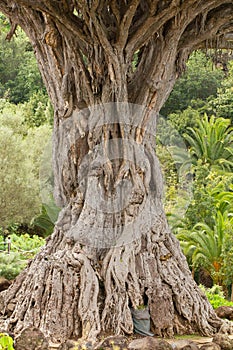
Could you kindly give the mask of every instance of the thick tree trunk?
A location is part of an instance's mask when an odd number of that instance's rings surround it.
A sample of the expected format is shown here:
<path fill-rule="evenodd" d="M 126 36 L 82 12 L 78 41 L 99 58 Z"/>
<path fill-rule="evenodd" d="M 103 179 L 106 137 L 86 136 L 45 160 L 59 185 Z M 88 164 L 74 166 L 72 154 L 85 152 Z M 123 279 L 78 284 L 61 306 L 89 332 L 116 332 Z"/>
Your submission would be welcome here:
<path fill-rule="evenodd" d="M 221 17 L 214 9 L 225 1 L 204 1 L 201 6 L 199 1 L 153 1 L 111 2 L 105 7 L 104 2 L 66 1 L 8 1 L 0 0 L 0 8 L 22 26 L 32 42 L 43 77 L 55 109 L 54 136 L 54 160 L 55 196 L 58 204 L 63 207 L 53 233 L 42 250 L 28 266 L 6 293 L 2 294 L 4 306 L 2 312 L 8 329 L 19 333 L 26 325 L 33 325 L 39 328 L 52 339 L 61 341 L 73 337 L 94 338 L 102 332 L 133 334 L 133 325 L 130 308 L 136 308 L 148 304 L 154 333 L 163 336 L 196 332 L 211 335 L 220 329 L 222 322 L 215 314 L 206 298 L 196 285 L 176 239 L 169 230 L 162 204 L 162 178 L 154 147 L 156 116 L 169 94 L 191 51 L 213 35 L 232 17 L 232 5 L 227 2 L 221 8 Z"/>
<path fill-rule="evenodd" d="M 123 103 L 103 105 L 83 111 L 61 122 L 55 131 L 55 148 L 59 154 L 56 175 L 56 194 L 63 207 L 53 235 L 49 238 L 46 246 L 29 265 L 5 295 L 5 313 L 9 315 L 7 322 L 9 330 L 19 332 L 27 325 L 33 324 L 53 339 L 59 341 L 72 337 L 95 338 L 101 331 L 106 332 L 132 334 L 133 326 L 130 308 L 136 308 L 148 303 L 154 333 L 161 336 L 171 336 L 177 334 L 199 332 L 203 334 L 212 334 L 220 328 L 221 322 L 215 315 L 207 300 L 196 285 L 176 239 L 171 233 L 168 227 L 162 204 L 162 179 L 157 158 L 151 143 L 154 136 L 150 123 L 142 129 L 135 124 L 149 113 L 151 118 L 156 116 L 147 109 Z M 81 126 L 80 120 L 88 115 L 90 123 Z M 9 314 L 11 307 L 15 304 L 13 312 Z M 120 123 L 127 120 L 127 124 Z"/>

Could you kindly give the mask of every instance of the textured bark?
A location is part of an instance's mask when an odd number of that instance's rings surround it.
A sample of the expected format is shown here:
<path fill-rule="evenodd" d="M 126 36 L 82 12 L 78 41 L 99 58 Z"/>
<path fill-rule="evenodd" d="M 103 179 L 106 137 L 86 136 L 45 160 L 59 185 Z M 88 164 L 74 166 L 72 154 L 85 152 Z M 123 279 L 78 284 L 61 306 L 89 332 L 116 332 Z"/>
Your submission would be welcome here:
<path fill-rule="evenodd" d="M 199 333 L 211 335 L 220 329 L 222 322 L 215 314 L 207 300 L 193 280 L 187 264 L 176 239 L 169 230 L 162 204 L 162 178 L 154 148 L 153 122 L 185 65 L 186 60 L 193 49 L 204 44 L 214 36 L 222 37 L 224 33 L 230 31 L 233 17 L 233 5 L 230 1 L 209 0 L 202 2 L 193 0 L 173 1 L 69 1 L 0 0 L 0 9 L 10 17 L 13 24 L 12 34 L 17 23 L 23 28 L 32 42 L 38 63 L 55 110 L 54 123 L 54 154 L 55 192 L 57 203 L 63 207 L 54 231 L 46 245 L 7 291 L 2 293 L 3 313 L 8 330 L 19 332 L 29 324 L 39 328 L 52 339 L 62 341 L 70 337 L 96 338 L 100 332 L 132 334 L 133 328 L 130 306 L 136 308 L 145 303 L 149 306 L 154 333 L 163 336 L 171 336 L 175 333 Z M 136 67 L 131 63 L 137 55 Z"/>

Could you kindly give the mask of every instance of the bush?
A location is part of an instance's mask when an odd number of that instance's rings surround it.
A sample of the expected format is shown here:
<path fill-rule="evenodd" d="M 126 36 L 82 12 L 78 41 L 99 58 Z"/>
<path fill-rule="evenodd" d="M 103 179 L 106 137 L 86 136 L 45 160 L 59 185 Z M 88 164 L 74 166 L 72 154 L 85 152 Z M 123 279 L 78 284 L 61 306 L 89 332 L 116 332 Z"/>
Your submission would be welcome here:
<path fill-rule="evenodd" d="M 0 142 L 1 146 L 0 159 L 1 168 L 0 177 L 1 188 L 0 195 L 0 226 L 5 228 L 13 223 L 19 223 L 29 224 L 32 218 L 39 213 L 41 202 L 39 195 L 40 189 L 39 171 L 41 158 L 48 141 L 51 135 L 51 128 L 47 125 L 43 125 L 39 127 L 27 130 L 22 109 L 0 99 Z"/>
<path fill-rule="evenodd" d="M 13 280 L 26 266 L 27 262 L 27 260 L 22 260 L 20 254 L 15 252 L 10 252 L 10 254 L 8 254 L 4 252 L 3 251 L 0 255 L 0 276 L 2 276 L 9 280 Z"/>
<path fill-rule="evenodd" d="M 42 238 L 35 235 L 31 237 L 27 234 L 18 236 L 15 234 L 11 234 L 11 249 L 10 254 L 3 252 L 0 253 L 0 275 L 10 280 L 14 279 L 26 266 L 29 259 L 33 258 L 34 255 L 38 252 L 40 248 L 46 242 Z M 2 247 L 3 244 L 3 239 L 0 243 Z"/>
<path fill-rule="evenodd" d="M 11 247 L 12 251 L 21 253 L 21 257 L 23 258 L 26 254 L 27 257 L 29 252 L 32 255 L 34 255 L 39 251 L 40 247 L 44 245 L 45 243 L 44 239 L 34 234 L 31 238 L 29 234 L 19 235 L 14 234 L 12 235 L 11 236 Z"/>
<path fill-rule="evenodd" d="M 231 302 L 225 299 L 224 294 L 222 290 L 222 287 L 218 285 L 215 285 L 211 288 L 205 288 L 205 287 L 201 285 L 198 287 L 200 287 L 207 297 L 210 303 L 214 309 L 215 309 L 221 306 L 232 306 L 233 308 L 233 302 Z"/>

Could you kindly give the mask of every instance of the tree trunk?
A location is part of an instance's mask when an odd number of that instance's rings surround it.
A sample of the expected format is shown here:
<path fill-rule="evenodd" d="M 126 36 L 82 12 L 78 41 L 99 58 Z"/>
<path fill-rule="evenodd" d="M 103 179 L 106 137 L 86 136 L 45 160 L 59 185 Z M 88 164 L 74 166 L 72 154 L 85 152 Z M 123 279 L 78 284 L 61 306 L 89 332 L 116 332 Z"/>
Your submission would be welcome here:
<path fill-rule="evenodd" d="M 53 234 L 48 239 L 46 245 L 3 296 L 4 302 L 3 314 L 8 317 L 5 322 L 9 330 L 19 332 L 28 324 L 39 328 L 52 339 L 60 341 L 73 337 L 94 338 L 104 332 L 133 334 L 133 325 L 130 308 L 137 308 L 145 304 L 149 306 L 153 333 L 162 336 L 198 332 L 209 336 L 218 331 L 222 323 L 194 281 L 178 242 L 169 229 L 162 203 L 162 177 L 154 146 L 156 117 L 181 71 L 188 56 L 195 46 L 208 38 L 219 29 L 230 11 L 226 4 L 225 18 L 205 14 L 206 24 L 199 33 L 195 21 L 200 21 L 202 10 L 211 11 L 216 7 L 217 1 L 207 1 L 201 6 L 199 1 L 193 1 L 194 7 L 190 7 L 190 0 L 177 7 L 176 1 L 150 2 L 150 12 L 142 14 L 147 6 L 144 2 L 134 1 L 128 6 L 122 3 L 119 9 L 114 0 L 107 8 L 97 1 L 90 6 L 85 2 L 81 1 L 70 9 L 65 1 L 55 5 L 53 1 L 36 3 L 22 0 L 13 10 L 0 5 L 0 9 L 11 15 L 16 13 L 15 17 L 28 35 L 33 45 L 43 77 L 55 109 L 54 136 L 54 163 L 55 199 L 62 209 Z M 187 37 L 193 33 L 194 27 L 197 31 L 196 37 L 187 42 Z M 214 28 L 211 20 L 217 17 Z M 112 21 L 118 30 L 116 34 Z M 82 31 L 79 23 L 82 18 Z"/>

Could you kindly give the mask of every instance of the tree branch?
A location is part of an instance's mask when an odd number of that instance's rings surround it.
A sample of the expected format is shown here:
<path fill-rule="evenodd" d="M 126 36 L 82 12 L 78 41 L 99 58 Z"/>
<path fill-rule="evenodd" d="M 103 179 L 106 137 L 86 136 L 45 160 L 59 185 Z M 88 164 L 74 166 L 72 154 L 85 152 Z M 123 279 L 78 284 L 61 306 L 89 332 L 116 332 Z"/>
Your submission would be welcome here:
<path fill-rule="evenodd" d="M 97 17 L 96 12 L 95 14 L 93 7 L 90 12 L 89 10 L 88 12 L 90 17 L 94 24 L 99 41 L 103 47 L 107 54 L 113 58 L 113 61 L 116 61 L 115 55 L 113 49 L 113 48 L 109 41 L 106 33 L 101 25 L 101 24 Z"/>
<path fill-rule="evenodd" d="M 181 1 L 174 0 L 168 3 L 166 8 L 164 8 L 158 12 L 157 8 L 160 2 L 153 0 L 155 1 L 150 1 L 150 5 L 148 15 L 148 17 L 139 27 L 135 28 L 136 30 L 131 29 L 131 36 L 128 41 L 128 43 L 126 47 L 126 51 L 129 56 L 133 54 L 137 50 L 147 43 L 150 38 L 163 27 L 163 25 L 176 16 L 183 10 L 193 4 L 197 1 L 190 0 L 186 0 L 182 5 L 177 5 Z"/>
<path fill-rule="evenodd" d="M 148 17 L 140 26 L 135 28 L 135 30 L 131 28 L 131 33 L 126 47 L 126 51 L 129 57 L 137 50 L 147 43 L 150 38 L 163 27 L 165 23 L 172 19 L 179 24 L 179 28 L 183 28 L 187 27 L 190 22 L 198 15 L 204 11 L 208 11 L 220 5 L 225 3 L 229 3 L 228 1 L 216 0 L 211 0 L 203 2 L 203 3 L 197 0 L 187 0 L 181 3 L 177 0 L 173 0 L 172 3 L 168 2 L 168 6 L 159 10 L 157 8 L 160 2 L 151 0 L 150 3 L 150 12 Z"/>
<path fill-rule="evenodd" d="M 118 24 L 119 24 L 121 20 L 121 16 L 118 5 L 116 0 L 112 0 L 110 3 L 110 6 L 113 13 L 115 17 Z"/>
<path fill-rule="evenodd" d="M 150 36 L 150 41 L 142 46 L 146 49 L 146 55 L 140 55 L 140 61 L 128 86 L 129 94 L 131 101 L 138 101 L 142 103 L 149 100 L 144 91 L 148 92 L 149 85 L 151 90 L 150 93 L 153 99 L 153 93 L 160 90 L 166 70 L 166 66 L 169 66 L 168 61 L 171 61 L 170 67 L 174 67 L 174 71 L 170 71 L 171 83 L 168 80 L 167 84 L 172 86 L 173 77 L 175 78 L 183 67 L 185 60 L 193 47 L 208 38 L 215 36 L 218 30 L 224 23 L 228 23 L 231 19 L 232 15 L 227 16 L 226 12 L 222 13 L 222 9 L 217 8 L 216 13 L 221 13 L 218 20 L 218 23 L 210 22 L 207 30 L 203 32 L 203 27 L 198 21 L 198 26 L 196 26 L 196 20 L 201 18 L 199 16 L 204 12 L 204 18 L 210 19 L 208 14 L 216 7 L 223 2 L 219 0 L 208 0 L 200 6 L 200 1 L 192 1 L 187 0 L 180 7 L 179 16 L 174 16 L 167 21 L 156 31 L 158 35 L 154 34 L 154 37 Z M 184 33 L 192 28 L 194 30 L 185 36 L 186 42 L 181 48 L 181 36 L 184 40 Z M 169 16 L 167 9 L 163 9 L 161 14 Z M 159 14 L 154 15 L 156 22 L 158 26 L 158 18 Z M 148 31 L 146 28 L 145 35 L 141 40 L 145 40 Z M 140 44 L 140 38 L 138 38 L 136 45 Z M 156 29 L 152 22 L 151 28 Z M 196 39 L 196 35 L 199 35 L 199 40 Z M 133 52 L 127 52 L 128 56 Z M 194 41 L 190 46 L 188 44 Z M 198 30 L 198 34 L 194 29 Z"/>
<path fill-rule="evenodd" d="M 6 37 L 6 40 L 9 41 L 11 40 L 16 31 L 17 27 L 18 24 L 14 22 L 10 19 L 11 27 L 11 28 Z"/>
<path fill-rule="evenodd" d="M 102 26 L 98 18 L 97 9 L 99 4 L 98 0 L 93 1 L 91 5 L 90 10 L 86 1 L 86 0 L 79 0 L 78 7 L 80 11 L 83 15 L 84 20 L 86 24 L 90 29 L 92 36 L 94 40 L 95 36 L 93 32 L 92 23 L 93 23 L 95 29 L 99 44 L 101 44 L 104 49 L 109 55 L 114 56 L 113 48 L 112 47 L 108 39 L 107 35 Z"/>
<path fill-rule="evenodd" d="M 224 26 L 229 22 L 233 21 L 233 4 L 229 4 L 225 7 L 220 10 L 212 11 L 208 14 L 206 21 L 203 28 L 198 29 L 196 25 L 195 21 L 193 21 L 193 25 L 188 26 L 184 32 L 179 42 L 178 50 L 190 47 L 196 49 L 199 47 L 203 46 L 203 44 L 206 40 L 214 38 L 216 39 L 217 34 L 221 29 L 221 34 L 224 34 Z M 226 32 L 229 32 L 229 27 L 227 27 Z"/>
<path fill-rule="evenodd" d="M 24 0 L 8 1 L 6 6 L 6 0 L 0 0 L 0 10 L 8 16 L 14 19 L 14 16 L 17 15 L 17 10 L 18 6 L 22 6 L 26 8 L 30 8 L 33 10 L 39 11 L 43 13 L 49 14 L 52 18 L 56 19 L 64 25 L 69 30 L 75 33 L 78 37 L 83 43 L 90 43 L 90 39 L 82 30 L 83 26 L 83 22 L 78 17 L 73 15 L 73 5 L 70 5 L 70 11 L 67 12 L 66 16 L 64 16 L 64 10 L 59 7 L 57 1 L 46 1 Z"/>
<path fill-rule="evenodd" d="M 129 29 L 136 11 L 138 6 L 140 2 L 140 0 L 132 0 L 124 14 L 123 18 L 120 24 L 119 33 L 119 34 L 116 46 L 122 49 L 123 49 L 127 41 L 128 37 Z"/>

